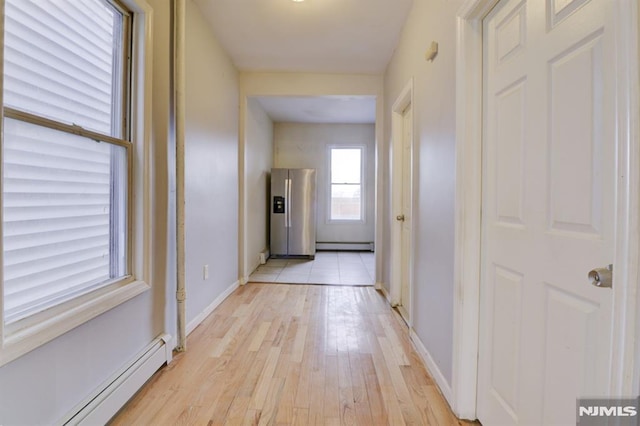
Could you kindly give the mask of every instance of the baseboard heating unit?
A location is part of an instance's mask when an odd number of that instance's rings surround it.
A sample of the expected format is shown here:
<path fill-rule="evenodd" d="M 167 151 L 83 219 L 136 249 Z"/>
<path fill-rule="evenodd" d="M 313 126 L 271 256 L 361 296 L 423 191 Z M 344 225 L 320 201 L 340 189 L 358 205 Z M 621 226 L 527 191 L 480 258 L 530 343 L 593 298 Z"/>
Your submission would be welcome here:
<path fill-rule="evenodd" d="M 135 357 L 133 361 L 115 374 L 108 380 L 94 393 L 77 406 L 66 416 L 61 420 L 60 425 L 91 425 L 106 424 L 148 380 L 157 370 L 172 359 L 172 338 L 168 335 L 163 335 L 157 338 Z"/>
<path fill-rule="evenodd" d="M 374 242 L 352 242 L 348 243 L 338 242 L 316 242 L 316 250 L 325 251 L 331 250 L 342 251 L 374 251 Z"/>

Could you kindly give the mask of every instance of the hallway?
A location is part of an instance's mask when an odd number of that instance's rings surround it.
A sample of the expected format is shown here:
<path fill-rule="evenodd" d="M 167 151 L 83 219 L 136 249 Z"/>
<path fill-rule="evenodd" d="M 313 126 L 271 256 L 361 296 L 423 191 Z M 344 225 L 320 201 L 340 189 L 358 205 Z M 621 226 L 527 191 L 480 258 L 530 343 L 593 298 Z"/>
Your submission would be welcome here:
<path fill-rule="evenodd" d="M 250 284 L 237 290 L 226 300 L 189 336 L 189 352 L 179 354 L 173 362 L 159 371 L 113 420 L 112 425 L 171 424 L 266 424 L 335 425 L 412 424 L 435 425 L 467 424 L 455 418 L 412 347 L 402 322 L 379 293 L 370 287 L 351 287 L 263 284 Z"/>

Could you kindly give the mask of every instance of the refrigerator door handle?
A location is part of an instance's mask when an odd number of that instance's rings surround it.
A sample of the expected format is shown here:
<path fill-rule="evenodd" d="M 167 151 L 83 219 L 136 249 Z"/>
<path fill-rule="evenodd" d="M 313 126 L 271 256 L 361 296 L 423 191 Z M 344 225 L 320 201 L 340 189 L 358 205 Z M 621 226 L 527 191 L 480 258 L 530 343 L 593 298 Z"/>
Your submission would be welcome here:
<path fill-rule="evenodd" d="M 292 188 L 292 180 L 290 179 L 286 179 L 285 181 L 286 201 L 286 205 L 285 209 L 286 213 L 285 225 L 287 228 L 291 228 L 292 224 L 291 217 L 291 208 L 292 204 L 291 200 Z"/>
<path fill-rule="evenodd" d="M 288 219 L 288 212 L 289 208 L 288 201 L 288 193 L 289 179 L 287 178 L 288 179 L 284 179 L 284 214 L 285 212 L 284 219 L 284 224 L 285 228 L 289 228 Z"/>

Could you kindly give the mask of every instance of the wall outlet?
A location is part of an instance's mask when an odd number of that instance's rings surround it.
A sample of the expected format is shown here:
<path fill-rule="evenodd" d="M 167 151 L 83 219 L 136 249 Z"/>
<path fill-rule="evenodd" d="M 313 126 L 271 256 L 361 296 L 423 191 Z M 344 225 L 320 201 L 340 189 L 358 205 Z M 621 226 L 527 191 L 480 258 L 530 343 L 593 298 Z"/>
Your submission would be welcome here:
<path fill-rule="evenodd" d="M 203 280 L 207 280 L 209 277 L 209 265 L 204 265 L 203 268 Z"/>
<path fill-rule="evenodd" d="M 265 265 L 269 257 L 269 251 L 270 250 L 266 249 L 265 250 L 259 253 L 259 263 Z"/>

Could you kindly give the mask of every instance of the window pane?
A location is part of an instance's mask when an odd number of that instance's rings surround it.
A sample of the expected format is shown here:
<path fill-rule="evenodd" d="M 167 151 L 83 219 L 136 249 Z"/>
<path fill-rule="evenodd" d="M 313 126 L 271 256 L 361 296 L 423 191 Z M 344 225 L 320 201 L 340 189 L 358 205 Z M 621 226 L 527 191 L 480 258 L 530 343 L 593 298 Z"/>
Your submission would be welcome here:
<path fill-rule="evenodd" d="M 53 1 L 31 0 L 5 0 L 4 102 L 7 106 L 67 123 L 73 124 L 116 137 L 123 137 L 121 114 L 122 110 L 122 15 L 111 6 L 100 0 L 59 0 Z"/>
<path fill-rule="evenodd" d="M 11 322 L 84 294 L 126 274 L 126 239 L 127 165 L 125 148 L 11 119 L 4 119 L 3 191 L 3 221 L 5 322 Z"/>
<path fill-rule="evenodd" d="M 360 183 L 361 175 L 361 157 L 362 149 L 357 148 L 353 149 L 344 149 L 331 149 L 331 183 Z"/>
<path fill-rule="evenodd" d="M 331 187 L 331 220 L 361 220 L 361 185 L 337 185 L 333 184 Z"/>

